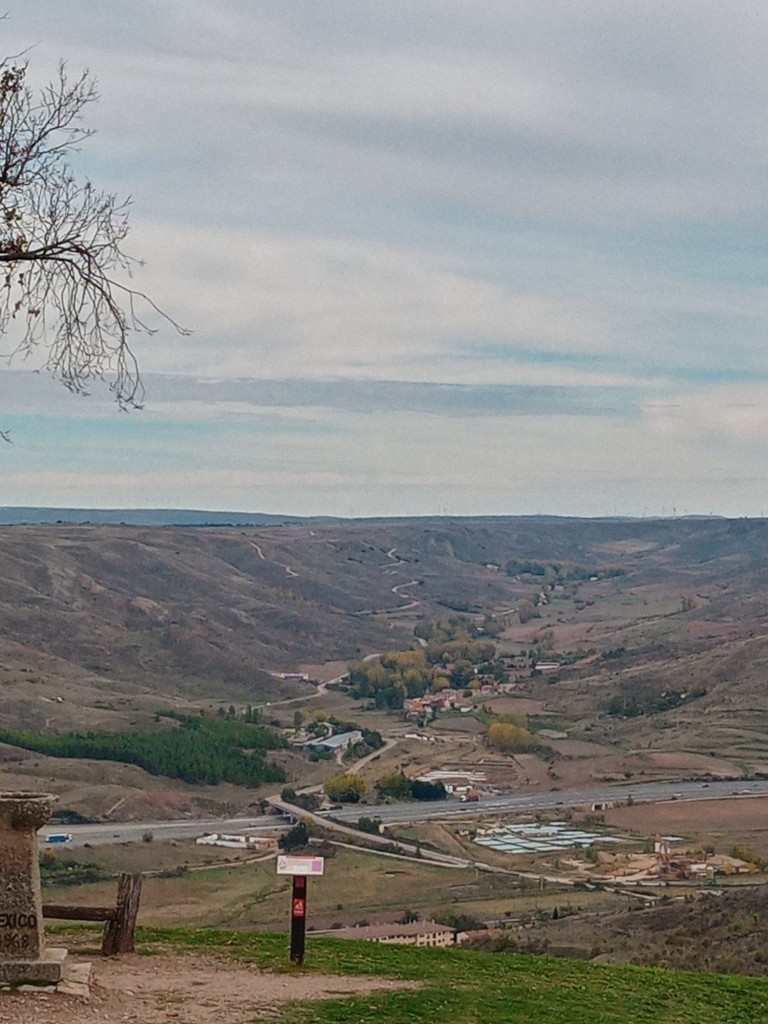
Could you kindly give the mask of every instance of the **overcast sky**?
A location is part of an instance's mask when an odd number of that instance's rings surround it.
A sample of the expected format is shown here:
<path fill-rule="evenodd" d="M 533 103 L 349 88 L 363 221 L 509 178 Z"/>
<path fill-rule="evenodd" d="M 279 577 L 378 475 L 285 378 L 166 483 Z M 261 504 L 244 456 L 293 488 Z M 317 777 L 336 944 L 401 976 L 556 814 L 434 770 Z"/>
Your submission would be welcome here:
<path fill-rule="evenodd" d="M 135 343 L 148 391 L 144 410 L 124 415 L 100 392 L 79 399 L 17 361 L 0 372 L 0 424 L 14 441 L 0 448 L 1 504 L 230 509 L 301 514 L 762 514 L 768 507 L 768 11 L 764 0 L 641 0 L 130 0 L 8 0 L 3 52 L 29 50 L 30 77 L 43 83 L 63 57 L 75 73 L 87 66 L 99 82 L 100 101 L 87 114 L 98 131 L 73 161 L 100 188 L 135 199 L 128 250 L 146 261 L 135 283 L 195 333 L 183 339 L 166 330 Z"/>

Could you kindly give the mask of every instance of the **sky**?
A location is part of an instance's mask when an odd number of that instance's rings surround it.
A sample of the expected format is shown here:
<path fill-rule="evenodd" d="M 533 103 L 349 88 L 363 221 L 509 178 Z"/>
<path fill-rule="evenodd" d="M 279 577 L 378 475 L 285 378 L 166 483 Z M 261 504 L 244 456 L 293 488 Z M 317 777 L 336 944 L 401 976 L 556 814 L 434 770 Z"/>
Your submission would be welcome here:
<path fill-rule="evenodd" d="M 6 55 L 27 50 L 30 81 L 43 85 L 63 57 L 73 74 L 87 67 L 98 82 L 99 99 L 85 114 L 96 133 L 72 158 L 73 171 L 105 191 L 133 198 L 128 253 L 145 260 L 132 281 L 193 333 L 183 338 L 167 328 L 133 341 L 147 391 L 143 410 L 121 413 L 103 387 L 78 397 L 36 370 L 44 354 L 0 363 L 0 424 L 14 443 L 0 445 L 0 505 L 225 509 L 306 515 L 763 515 L 768 507 L 768 9 L 763 0 L 646 0 L 634 4 L 605 0 L 367 0 L 9 0 L 2 30 Z"/>

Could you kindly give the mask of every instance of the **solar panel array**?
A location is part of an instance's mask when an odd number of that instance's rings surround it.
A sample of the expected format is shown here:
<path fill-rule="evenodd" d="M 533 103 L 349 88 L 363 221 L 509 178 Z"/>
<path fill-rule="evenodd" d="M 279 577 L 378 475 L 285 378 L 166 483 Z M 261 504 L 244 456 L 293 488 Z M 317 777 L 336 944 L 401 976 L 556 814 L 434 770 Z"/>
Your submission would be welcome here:
<path fill-rule="evenodd" d="M 546 824 L 534 823 L 511 825 L 490 829 L 484 834 L 478 834 L 474 840 L 476 844 L 505 853 L 516 854 L 540 853 L 587 847 L 598 841 L 602 843 L 619 843 L 623 841 L 619 838 L 585 831 L 571 827 L 565 822 L 554 822 Z"/>

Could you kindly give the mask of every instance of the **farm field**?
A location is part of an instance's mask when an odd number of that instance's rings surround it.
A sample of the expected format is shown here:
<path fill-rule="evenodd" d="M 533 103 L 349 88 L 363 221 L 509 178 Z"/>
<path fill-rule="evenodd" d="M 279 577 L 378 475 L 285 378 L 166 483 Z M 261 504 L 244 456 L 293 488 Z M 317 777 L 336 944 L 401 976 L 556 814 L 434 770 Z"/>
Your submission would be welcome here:
<path fill-rule="evenodd" d="M 672 900 L 689 900 L 701 892 L 701 883 L 671 881 L 652 889 L 635 888 L 631 899 L 627 885 L 591 885 L 588 852 L 567 849 L 525 854 L 510 854 L 472 843 L 470 829 L 494 823 L 482 820 L 454 825 L 429 824 L 395 827 L 392 831 L 396 840 L 420 846 L 427 860 L 432 849 L 502 868 L 510 874 L 435 866 L 418 859 L 404 859 L 338 846 L 326 847 L 326 875 L 312 884 L 309 899 L 309 927 L 314 930 L 399 919 L 407 914 L 445 921 L 461 916 L 468 920 L 514 930 L 521 921 L 541 922 L 558 913 L 587 921 L 587 934 L 603 928 L 603 916 L 647 901 L 661 905 Z M 61 863 L 88 861 L 108 874 L 104 881 L 78 885 L 46 885 L 46 901 L 106 905 L 113 899 L 115 873 L 125 870 L 146 872 L 140 918 L 141 923 L 267 929 L 284 927 L 287 918 L 290 890 L 286 879 L 276 876 L 274 858 L 198 846 L 192 840 L 148 842 L 133 842 L 45 854 Z M 639 855 L 653 847 L 653 831 L 644 833 L 642 813 L 653 813 L 654 807 L 616 808 L 616 815 L 639 813 L 632 830 L 625 822 L 594 824 L 595 815 L 573 815 L 568 827 L 584 827 L 598 836 L 596 846 L 619 856 Z M 748 816 L 724 823 L 715 840 L 705 826 L 706 816 L 689 819 L 691 827 L 663 829 L 682 838 L 676 851 L 711 849 L 729 855 L 736 847 L 758 858 L 761 847 L 745 824 L 754 814 L 754 806 Z M 766 882 L 763 872 L 718 879 L 719 887 L 760 890 Z M 683 802 L 655 805 L 664 811 L 692 812 L 696 804 Z M 621 843 L 602 843 L 601 835 L 621 837 Z M 674 827 L 681 823 L 669 816 L 659 820 Z M 734 800 L 745 809 L 759 801 Z M 724 801 L 704 801 L 708 808 Z M 604 866 L 596 870 L 603 876 L 608 869 Z"/>
<path fill-rule="evenodd" d="M 727 852 L 730 847 L 736 845 L 747 847 L 763 858 L 768 858 L 768 801 L 763 798 L 751 798 L 744 795 L 721 800 L 678 801 L 647 805 L 640 804 L 608 810 L 604 814 L 606 824 L 628 829 L 637 834 L 653 835 L 657 832 L 682 835 L 694 842 L 713 845 L 721 852 Z"/>
<path fill-rule="evenodd" d="M 436 867 L 413 860 L 394 859 L 341 848 L 326 864 L 326 875 L 311 885 L 308 898 L 310 927 L 318 930 L 370 920 L 395 920 L 408 910 L 417 911 L 424 920 L 440 914 L 460 912 L 467 902 L 475 915 L 481 912 L 490 917 L 500 916 L 519 899 L 529 900 L 531 883 L 520 884 L 514 877 L 470 873 L 464 869 Z M 248 928 L 283 927 L 289 914 L 290 880 L 276 876 L 274 858 L 238 866 L 226 866 L 220 862 L 202 865 L 199 861 L 178 875 L 169 871 L 170 877 L 145 877 L 139 922 L 143 923 Z M 89 905 L 108 905 L 113 899 L 115 882 L 107 881 L 78 886 L 46 886 L 45 901 Z M 150 853 L 143 844 L 129 844 L 125 851 L 131 856 L 121 857 L 122 848 L 99 847 L 87 852 L 114 870 L 136 869 L 149 864 L 155 849 L 167 845 L 153 843 Z M 602 904 L 613 905 L 610 899 Z"/>
<path fill-rule="evenodd" d="M 312 885 L 309 900 L 309 927 L 318 930 L 357 923 L 395 920 L 408 911 L 418 913 L 422 920 L 464 914 L 481 920 L 502 921 L 564 905 L 585 911 L 608 910 L 623 906 L 625 899 L 609 892 L 582 892 L 549 883 L 544 891 L 530 878 L 431 866 L 415 860 L 401 860 L 338 847 L 335 857 L 326 862 L 326 876 Z M 276 875 L 274 858 L 253 859 L 233 851 L 197 846 L 187 840 L 172 844 L 156 841 L 151 844 L 131 843 L 75 851 L 77 860 L 93 862 L 110 874 L 125 870 L 150 872 L 144 882 L 140 920 L 144 924 L 165 923 L 263 929 L 284 926 L 288 911 L 288 883 Z M 439 825 L 397 830 L 403 841 L 423 842 L 426 857 L 430 846 L 464 857 L 478 856 L 491 863 L 535 873 L 537 868 L 530 858 L 509 858 L 489 850 L 480 851 Z M 91 905 L 110 904 L 114 894 L 113 879 L 79 885 L 45 885 L 46 901 Z M 61 854 L 62 861 L 72 860 L 75 854 Z"/>

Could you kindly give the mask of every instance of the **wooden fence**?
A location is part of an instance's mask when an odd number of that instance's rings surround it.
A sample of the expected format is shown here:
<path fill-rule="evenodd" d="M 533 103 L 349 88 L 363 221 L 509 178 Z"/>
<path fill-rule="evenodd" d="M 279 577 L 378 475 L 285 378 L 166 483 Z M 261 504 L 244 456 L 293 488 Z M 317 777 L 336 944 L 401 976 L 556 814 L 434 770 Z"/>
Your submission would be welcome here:
<path fill-rule="evenodd" d="M 142 884 L 142 875 L 123 873 L 120 877 L 118 884 L 116 903 L 114 907 L 101 907 L 71 906 L 55 904 L 43 904 L 43 917 L 49 919 L 88 921 L 105 921 L 105 926 L 102 939 L 101 953 L 105 956 L 133 952 L 135 948 L 134 937 Z"/>

